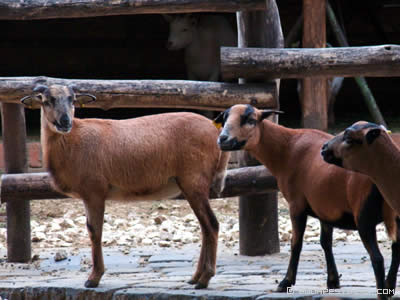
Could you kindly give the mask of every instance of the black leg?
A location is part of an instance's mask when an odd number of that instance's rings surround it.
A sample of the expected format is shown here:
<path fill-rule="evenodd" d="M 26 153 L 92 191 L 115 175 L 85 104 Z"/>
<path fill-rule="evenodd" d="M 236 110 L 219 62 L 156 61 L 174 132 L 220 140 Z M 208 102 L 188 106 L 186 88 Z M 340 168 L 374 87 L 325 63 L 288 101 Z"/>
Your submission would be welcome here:
<path fill-rule="evenodd" d="M 302 249 L 303 237 L 306 225 L 307 220 L 307 216 L 306 212 L 302 212 L 302 213 L 294 216 L 291 212 L 292 231 L 291 246 L 291 254 L 289 264 L 285 278 L 281 281 L 277 289 L 278 292 L 287 292 L 287 288 L 293 286 L 295 283 L 300 254 Z"/>
<path fill-rule="evenodd" d="M 385 289 L 385 279 L 384 260 L 377 243 L 376 234 L 376 230 L 375 225 L 368 220 L 363 220 L 361 217 L 359 223 L 359 228 L 358 228 L 361 239 L 365 247 L 369 254 L 374 272 L 376 281 L 376 285 L 377 289 Z M 387 295 L 379 295 L 378 299 L 387 299 Z"/>
<path fill-rule="evenodd" d="M 325 254 L 326 261 L 327 265 L 327 274 L 328 272 L 327 285 L 328 289 L 336 289 L 340 288 L 339 277 L 332 250 L 332 244 L 333 226 L 321 222 L 321 229 L 320 242 Z"/>
<path fill-rule="evenodd" d="M 396 218 L 396 231 L 397 231 L 396 235 L 396 239 L 397 240 L 392 243 L 392 259 L 391 264 L 385 283 L 385 288 L 389 289 L 390 290 L 395 290 L 396 286 L 397 275 L 400 263 L 400 231 L 399 233 L 400 225 L 400 220 Z M 393 294 L 390 295 L 393 296 Z"/>

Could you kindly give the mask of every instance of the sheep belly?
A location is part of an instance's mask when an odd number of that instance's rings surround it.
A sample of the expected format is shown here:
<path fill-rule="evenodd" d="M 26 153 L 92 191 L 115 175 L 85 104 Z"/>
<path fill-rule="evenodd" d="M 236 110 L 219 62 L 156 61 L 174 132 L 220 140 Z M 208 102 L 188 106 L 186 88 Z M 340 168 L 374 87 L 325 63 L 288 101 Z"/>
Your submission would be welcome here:
<path fill-rule="evenodd" d="M 174 198 L 181 194 L 181 191 L 177 183 L 175 178 L 170 178 L 167 183 L 160 189 L 152 193 L 140 193 L 133 191 L 126 190 L 115 186 L 112 186 L 107 196 L 106 200 L 122 200 L 126 201 L 149 200 L 158 200 L 169 199 Z"/>

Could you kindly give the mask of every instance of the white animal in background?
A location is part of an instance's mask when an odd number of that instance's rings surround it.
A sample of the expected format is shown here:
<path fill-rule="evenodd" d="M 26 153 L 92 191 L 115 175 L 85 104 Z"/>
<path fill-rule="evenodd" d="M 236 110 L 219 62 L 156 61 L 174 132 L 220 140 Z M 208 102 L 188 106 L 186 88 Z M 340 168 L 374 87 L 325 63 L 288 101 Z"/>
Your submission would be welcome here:
<path fill-rule="evenodd" d="M 237 46 L 237 37 L 232 27 L 227 19 L 223 15 L 203 14 L 179 14 L 177 15 L 163 15 L 165 19 L 169 22 L 169 27 L 170 31 L 167 46 L 168 50 L 176 50 L 185 49 L 185 61 L 188 80 L 212 81 L 220 81 L 220 46 Z"/>

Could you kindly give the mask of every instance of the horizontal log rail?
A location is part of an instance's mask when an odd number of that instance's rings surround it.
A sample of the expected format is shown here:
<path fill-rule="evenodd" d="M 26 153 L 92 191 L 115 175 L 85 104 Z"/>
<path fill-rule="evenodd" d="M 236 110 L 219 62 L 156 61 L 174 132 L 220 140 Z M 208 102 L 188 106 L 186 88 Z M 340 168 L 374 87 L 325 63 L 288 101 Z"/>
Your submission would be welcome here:
<path fill-rule="evenodd" d="M 235 104 L 251 104 L 258 107 L 275 108 L 277 104 L 276 87 L 271 84 L 245 84 L 241 85 L 234 83 L 209 82 L 178 80 L 95 80 L 67 79 L 44 77 L 0 77 L 0 102 L 19 103 L 21 98 L 30 94 L 37 83 L 73 85 L 75 91 L 94 94 L 98 100 L 89 104 L 85 107 L 96 107 L 106 109 L 119 107 L 178 108 L 213 110 L 223 110 Z"/>
<path fill-rule="evenodd" d="M 117 15 L 146 14 L 175 13 L 202 12 L 235 12 L 241 10 L 264 10 L 266 7 L 265 0 L 166 0 L 118 0 L 114 1 L 96 0 L 20 0 L 16 1 L 4 0 L 0 0 L 0 20 L 28 20 L 60 18 L 78 18 Z"/>
<path fill-rule="evenodd" d="M 67 198 L 66 196 L 57 192 L 52 188 L 49 173 L 42 173 L 5 174 L 1 176 L 1 190 L 0 195 L 2 204 L 9 201 L 35 200 L 46 199 L 60 199 Z M 241 195 L 260 194 L 277 190 L 277 184 L 275 179 L 264 166 L 259 166 L 255 167 L 247 167 L 229 170 L 227 172 L 225 187 L 223 193 L 218 197 L 233 197 Z M 218 198 L 212 193 L 209 198 Z"/>
<path fill-rule="evenodd" d="M 269 49 L 263 48 L 245 48 L 223 47 L 221 51 L 221 71 L 224 79 L 241 78 L 288 78 L 323 77 L 354 77 L 358 76 L 373 77 L 393 77 L 400 76 L 400 45 L 381 45 L 379 46 L 357 47 L 329 48 Z"/>

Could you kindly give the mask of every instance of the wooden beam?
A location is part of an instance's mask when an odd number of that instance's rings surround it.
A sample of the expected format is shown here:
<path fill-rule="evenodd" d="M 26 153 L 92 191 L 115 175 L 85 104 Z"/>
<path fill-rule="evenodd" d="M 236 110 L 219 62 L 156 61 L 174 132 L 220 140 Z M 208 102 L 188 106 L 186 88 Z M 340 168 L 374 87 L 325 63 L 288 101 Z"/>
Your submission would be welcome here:
<path fill-rule="evenodd" d="M 229 79 L 242 77 L 258 79 L 267 77 L 274 78 L 295 78 L 318 77 L 353 77 L 358 76 L 383 77 L 393 77 L 400 76 L 400 45 L 378 45 L 380 46 L 331 48 L 302 48 L 280 49 L 258 48 L 245 48 L 223 47 L 221 50 L 221 71 L 224 79 Z"/>
<path fill-rule="evenodd" d="M 313 78 L 304 78 L 302 81 L 302 86 L 300 99 L 302 110 L 302 123 L 304 128 L 314 128 L 322 130 L 328 130 L 328 89 L 327 78 L 321 77 L 315 77 Z M 326 0 L 303 0 L 303 37 L 302 44 L 303 48 L 325 48 L 326 44 Z"/>
<path fill-rule="evenodd" d="M 1 177 L 1 203 L 10 203 L 19 202 L 27 200 L 56 199 L 62 199 L 68 197 L 52 189 L 51 180 L 49 173 L 43 173 L 8 174 Z M 234 197 L 240 195 L 258 194 L 277 190 L 277 184 L 275 179 L 264 166 L 258 166 L 256 167 L 250 167 L 228 170 L 226 180 L 225 187 L 221 195 L 218 196 L 211 193 L 210 198 L 229 197 Z"/>
<path fill-rule="evenodd" d="M 86 106 L 107 109 L 118 107 L 185 108 L 190 109 L 223 110 L 235 104 L 251 104 L 258 107 L 276 107 L 276 89 L 274 85 L 256 84 L 239 85 L 235 83 L 207 82 L 178 80 L 94 80 L 64 79 L 44 77 L 0 77 L 0 102 L 7 102 L 18 103 L 22 97 L 30 94 L 37 83 L 73 85 L 75 91 L 91 93 L 97 97 L 97 101 L 91 103 Z"/>
<path fill-rule="evenodd" d="M 18 1 L 0 0 L 0 20 L 31 20 L 42 19 L 65 18 L 78 18 L 104 16 L 119 15 L 150 14 L 173 13 L 206 12 L 235 12 L 239 10 L 263 10 L 266 8 L 264 0 L 169 0 L 118 0 L 114 1 L 94 0 L 38 0 L 32 1 L 24 0 Z"/>

